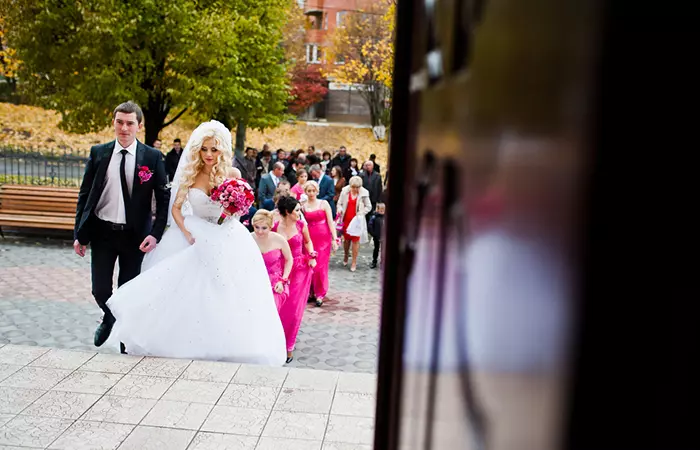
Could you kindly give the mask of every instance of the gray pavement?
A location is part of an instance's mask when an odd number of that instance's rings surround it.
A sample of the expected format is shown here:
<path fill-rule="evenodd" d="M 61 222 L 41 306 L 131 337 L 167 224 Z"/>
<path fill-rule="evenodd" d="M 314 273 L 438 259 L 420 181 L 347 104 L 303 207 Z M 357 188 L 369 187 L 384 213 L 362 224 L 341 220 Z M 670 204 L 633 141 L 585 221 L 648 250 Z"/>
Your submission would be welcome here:
<path fill-rule="evenodd" d="M 90 263 L 89 256 L 84 259 L 75 256 L 70 241 L 59 239 L 16 237 L 9 236 L 0 240 L 0 344 L 12 344 L 115 353 L 115 348 L 95 348 L 92 344 L 92 335 L 102 315 L 90 295 Z M 308 304 L 299 334 L 294 362 L 288 366 L 339 371 L 376 373 L 380 300 L 379 271 L 370 269 L 371 246 L 367 245 L 361 252 L 357 272 L 352 273 L 342 265 L 341 251 L 331 259 L 330 292 L 322 309 Z"/>

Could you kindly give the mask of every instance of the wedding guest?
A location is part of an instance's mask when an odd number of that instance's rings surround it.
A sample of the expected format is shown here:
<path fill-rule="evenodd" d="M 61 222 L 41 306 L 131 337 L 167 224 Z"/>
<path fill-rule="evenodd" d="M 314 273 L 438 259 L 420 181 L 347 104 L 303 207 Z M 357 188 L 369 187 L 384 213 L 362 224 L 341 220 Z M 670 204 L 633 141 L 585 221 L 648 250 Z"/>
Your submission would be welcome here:
<path fill-rule="evenodd" d="M 311 179 L 319 184 L 319 192 L 318 196 L 320 200 L 325 200 L 329 203 L 333 216 L 335 216 L 336 209 L 336 205 L 333 199 L 335 192 L 334 185 L 332 179 L 322 170 L 320 165 L 317 164 L 310 167 L 310 171 Z"/>
<path fill-rule="evenodd" d="M 248 182 L 253 189 L 256 189 L 256 178 L 257 176 L 255 154 L 256 150 L 251 147 L 247 147 L 245 151 L 245 156 L 240 155 L 236 155 L 234 159 L 234 167 L 240 170 L 244 179 Z"/>
<path fill-rule="evenodd" d="M 173 147 L 167 155 L 165 159 L 165 166 L 169 181 L 173 180 L 175 173 L 177 169 L 182 152 L 182 146 L 180 138 L 176 138 L 173 142 Z"/>
<path fill-rule="evenodd" d="M 268 150 L 263 150 L 260 154 L 259 159 L 256 163 L 256 185 L 259 185 L 262 178 L 273 171 L 274 162 L 272 161 L 271 152 Z M 283 171 L 285 166 L 282 166 Z"/>
<path fill-rule="evenodd" d="M 374 170 L 377 174 L 381 174 L 381 168 L 379 164 L 379 163 L 376 162 L 376 154 L 370 154 L 369 159 L 374 165 Z"/>
<path fill-rule="evenodd" d="M 288 242 L 279 234 L 271 231 L 273 224 L 273 216 L 271 212 L 264 210 L 260 210 L 253 217 L 251 221 L 254 229 L 252 235 L 261 251 L 268 273 L 278 313 L 289 295 L 289 277 L 293 267 L 294 261 Z"/>
<path fill-rule="evenodd" d="M 346 146 L 340 146 L 338 153 L 331 161 L 331 166 L 340 166 L 343 172 L 344 176 L 350 167 L 351 163 L 351 156 L 347 152 Z M 348 181 L 350 177 L 346 177 L 346 181 Z"/>
<path fill-rule="evenodd" d="M 296 159 L 291 159 L 289 162 L 284 174 L 285 177 L 293 187 L 297 183 L 297 170 L 304 167 L 303 163 Z"/>
<path fill-rule="evenodd" d="M 374 169 L 374 164 L 371 160 L 367 160 L 363 166 L 363 170 L 360 176 L 363 181 L 363 187 L 369 191 L 372 208 L 371 212 L 374 212 L 383 190 L 381 177 Z"/>
<path fill-rule="evenodd" d="M 350 182 L 349 181 L 351 177 L 360 175 L 360 171 L 358 165 L 358 160 L 355 158 L 351 158 L 349 162 L 348 168 L 344 171 L 344 175 L 346 182 Z"/>
<path fill-rule="evenodd" d="M 284 165 L 280 162 L 278 162 L 273 164 L 273 169 L 268 173 L 262 176 L 258 185 L 258 194 L 259 208 L 269 210 L 273 209 L 274 205 L 272 200 L 275 190 L 281 181 L 283 181 Z"/>
<path fill-rule="evenodd" d="M 160 151 L 162 146 L 162 142 L 160 139 L 156 139 L 153 143 L 153 148 L 154 148 Z"/>
<path fill-rule="evenodd" d="M 296 176 L 297 182 L 291 189 L 291 193 L 294 195 L 297 200 L 301 200 L 301 197 L 304 193 L 304 186 L 308 179 L 308 172 L 302 168 L 298 168 L 296 172 Z"/>
<path fill-rule="evenodd" d="M 368 226 L 368 233 L 372 236 L 374 245 L 372 262 L 369 268 L 375 269 L 377 266 L 381 248 L 381 243 L 383 228 L 385 209 L 385 205 L 382 203 L 378 203 L 375 212 L 371 215 Z"/>
<path fill-rule="evenodd" d="M 309 199 L 303 207 L 304 216 L 307 222 L 310 236 L 314 248 L 317 253 L 317 262 L 312 279 L 312 288 L 316 306 L 321 307 L 328 291 L 328 276 L 331 252 L 338 249 L 336 230 L 331 209 L 328 202 L 318 198 L 319 188 L 317 182 L 309 181 L 304 185 L 304 191 Z"/>
<path fill-rule="evenodd" d="M 272 211 L 273 215 L 273 223 L 281 221 L 281 216 L 277 208 L 277 205 L 281 197 L 291 195 L 291 187 L 287 181 L 282 181 L 276 189 L 273 196 L 274 208 Z"/>
<path fill-rule="evenodd" d="M 287 345 L 287 363 L 292 362 L 296 339 L 303 316 L 309 293 L 317 256 L 310 238 L 308 228 L 300 219 L 300 206 L 297 200 L 290 196 L 282 196 L 278 202 L 278 207 L 282 220 L 274 224 L 272 230 L 280 234 L 288 241 L 294 260 L 292 271 L 289 278 L 289 294 L 280 311 L 280 317 L 285 334 Z"/>
<path fill-rule="evenodd" d="M 335 194 L 333 199 L 337 206 L 337 204 L 342 190 L 346 185 L 346 181 L 342 174 L 342 170 L 340 166 L 334 166 L 330 172 L 330 176 L 333 181 L 335 190 Z"/>
<path fill-rule="evenodd" d="M 331 153 L 328 151 L 324 151 L 322 154 L 322 160 L 320 164 L 324 172 L 324 173 L 329 174 L 331 166 L 330 165 L 331 157 Z"/>
<path fill-rule="evenodd" d="M 315 153 L 315 146 L 313 145 L 309 145 L 307 149 L 307 156 L 314 155 Z"/>
<path fill-rule="evenodd" d="M 361 237 L 367 238 L 367 224 L 365 218 L 366 214 L 371 210 L 371 204 L 368 191 L 362 187 L 362 180 L 359 176 L 355 176 L 350 179 L 349 185 L 344 188 L 341 193 L 338 205 L 338 215 L 342 217 L 344 242 L 344 266 L 347 266 L 349 257 L 349 251 L 352 244 L 352 260 L 351 271 L 356 272 L 357 259 Z M 357 215 L 359 218 L 360 236 L 352 236 L 347 233 L 347 229 L 350 223 Z"/>

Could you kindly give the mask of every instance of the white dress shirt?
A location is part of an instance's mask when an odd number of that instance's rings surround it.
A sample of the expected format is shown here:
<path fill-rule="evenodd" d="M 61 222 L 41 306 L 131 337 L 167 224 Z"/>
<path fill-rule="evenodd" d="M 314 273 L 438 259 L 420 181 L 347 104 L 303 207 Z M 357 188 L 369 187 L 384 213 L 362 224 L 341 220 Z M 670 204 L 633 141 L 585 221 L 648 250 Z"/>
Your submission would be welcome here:
<path fill-rule="evenodd" d="M 120 176 L 120 166 L 122 158 L 121 150 L 123 149 L 117 140 L 106 172 L 104 189 L 96 207 L 95 212 L 96 216 L 101 220 L 119 224 L 126 224 L 126 211 L 122 192 Z M 128 153 L 123 157 L 126 158 L 125 167 L 125 172 L 127 185 L 130 195 L 133 190 L 133 186 L 136 162 L 136 150 L 138 141 L 134 139 L 134 142 L 126 149 Z"/>
<path fill-rule="evenodd" d="M 275 188 L 277 187 L 280 181 L 280 179 L 273 174 L 275 173 L 270 172 L 270 176 L 274 184 Z"/>

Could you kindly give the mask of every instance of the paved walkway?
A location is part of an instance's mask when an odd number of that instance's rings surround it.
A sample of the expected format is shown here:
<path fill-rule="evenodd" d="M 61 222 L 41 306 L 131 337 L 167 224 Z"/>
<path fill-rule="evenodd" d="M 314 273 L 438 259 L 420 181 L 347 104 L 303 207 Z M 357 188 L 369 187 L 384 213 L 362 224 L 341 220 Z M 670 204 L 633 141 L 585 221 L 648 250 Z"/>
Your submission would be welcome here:
<path fill-rule="evenodd" d="M 92 346 L 93 332 L 101 317 L 99 308 L 94 304 L 90 291 L 90 258 L 81 259 L 74 254 L 71 243 L 64 240 L 8 237 L 0 240 L 0 344 L 14 344 L 91 351 L 97 350 Z M 371 258 L 370 249 L 367 245 L 360 257 L 357 272 L 351 273 L 341 264 L 340 251 L 331 261 L 329 297 L 322 309 L 308 304 L 299 336 L 295 359 L 290 366 L 353 372 L 376 372 L 380 299 L 379 290 L 379 271 L 368 269 Z M 101 353 L 116 353 L 115 348 L 100 348 Z"/>
<path fill-rule="evenodd" d="M 370 450 L 373 434 L 376 376 L 369 374 L 252 366 L 235 364 L 139 357 L 0 344 L 0 450 L 32 448 L 111 450 Z"/>

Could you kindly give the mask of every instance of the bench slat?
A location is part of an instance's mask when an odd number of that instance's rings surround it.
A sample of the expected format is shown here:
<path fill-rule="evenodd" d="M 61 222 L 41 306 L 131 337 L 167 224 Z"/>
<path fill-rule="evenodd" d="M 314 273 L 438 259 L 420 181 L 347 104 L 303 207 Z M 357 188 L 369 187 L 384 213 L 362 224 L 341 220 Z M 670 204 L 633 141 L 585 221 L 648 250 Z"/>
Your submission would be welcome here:
<path fill-rule="evenodd" d="M 0 214 L 7 215 L 18 215 L 35 216 L 58 217 L 62 217 L 69 218 L 73 220 L 75 217 L 75 212 L 65 212 L 43 211 L 14 210 L 10 209 L 0 209 Z"/>
<path fill-rule="evenodd" d="M 25 228 L 34 228 L 72 230 L 74 226 L 75 209 L 77 205 L 78 189 L 72 188 L 60 188 L 40 186 L 6 185 L 0 185 L 0 225 L 8 227 Z"/>

